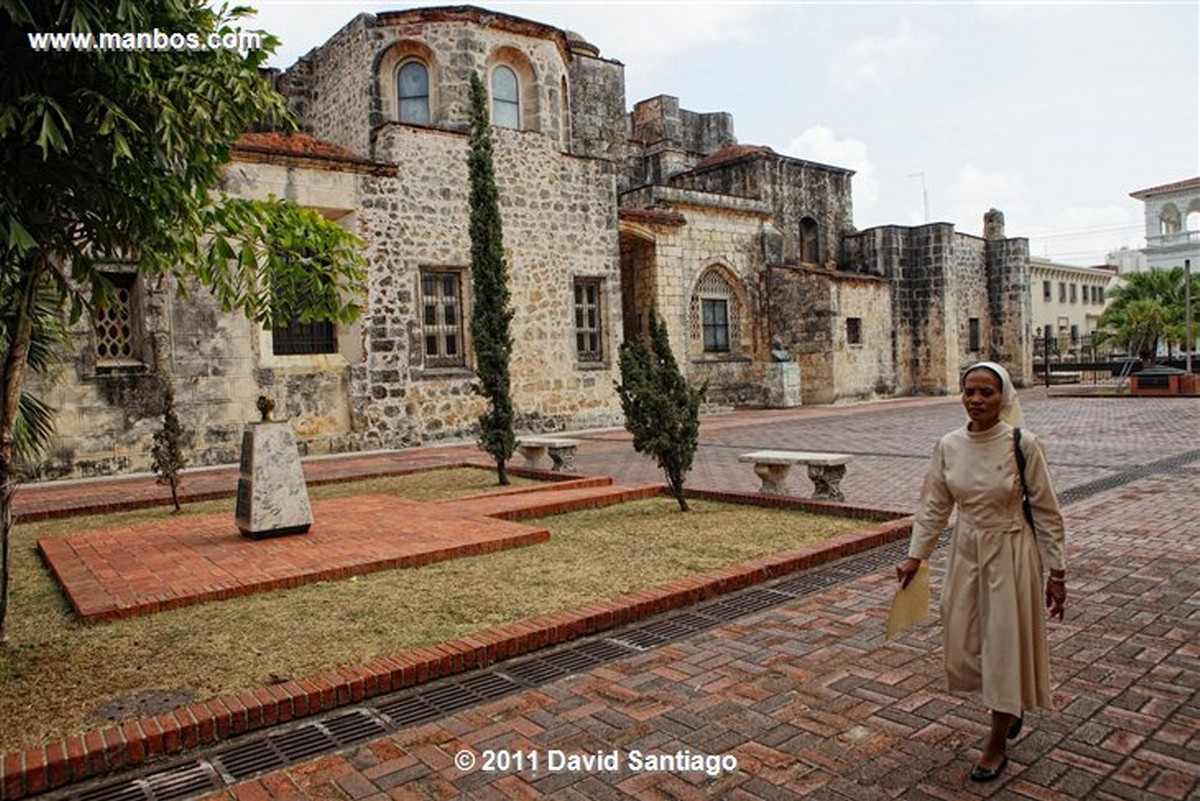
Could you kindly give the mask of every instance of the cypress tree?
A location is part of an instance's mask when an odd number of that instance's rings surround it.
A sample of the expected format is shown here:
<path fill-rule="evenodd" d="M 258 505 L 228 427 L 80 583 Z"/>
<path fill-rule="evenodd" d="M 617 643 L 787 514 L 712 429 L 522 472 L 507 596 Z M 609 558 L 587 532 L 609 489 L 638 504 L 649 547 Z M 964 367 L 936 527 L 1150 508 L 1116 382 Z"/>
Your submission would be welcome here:
<path fill-rule="evenodd" d="M 479 417 L 481 446 L 496 462 L 499 485 L 509 484 L 506 466 L 516 447 L 509 363 L 512 347 L 510 328 L 512 314 L 502 242 L 502 229 L 492 155 L 492 144 L 486 92 L 478 73 L 472 73 L 470 84 L 471 129 L 469 162 L 470 184 L 470 228 L 473 299 L 470 329 L 476 361 L 477 382 L 472 389 L 488 400 L 488 409 Z"/>
<path fill-rule="evenodd" d="M 170 486 L 175 513 L 181 510 L 178 494 L 178 488 L 180 484 L 180 472 L 186 463 L 183 453 L 183 449 L 187 435 L 180 421 L 175 407 L 173 387 L 168 377 L 160 374 L 163 402 L 163 425 L 153 436 L 152 457 L 153 467 L 158 477 L 158 483 Z"/>
<path fill-rule="evenodd" d="M 664 470 L 669 489 L 683 512 L 689 508 L 684 495 L 684 480 L 692 466 L 699 435 L 699 407 L 707 390 L 707 382 L 700 388 L 691 386 L 681 372 L 671 350 L 666 325 L 651 308 L 649 336 L 623 343 L 620 350 L 621 383 L 616 387 L 625 417 L 625 427 L 633 436 L 634 450 L 656 459 L 658 466 Z"/>

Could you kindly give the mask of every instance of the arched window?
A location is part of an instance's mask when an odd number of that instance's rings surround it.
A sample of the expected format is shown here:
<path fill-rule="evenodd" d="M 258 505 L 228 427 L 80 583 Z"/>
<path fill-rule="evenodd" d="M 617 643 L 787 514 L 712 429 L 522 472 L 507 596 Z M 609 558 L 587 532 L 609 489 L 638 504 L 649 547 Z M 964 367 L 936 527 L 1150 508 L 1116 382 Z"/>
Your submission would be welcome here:
<path fill-rule="evenodd" d="M 803 263 L 816 264 L 820 262 L 818 226 L 815 220 L 810 217 L 804 217 L 800 222 L 800 261 Z"/>
<path fill-rule="evenodd" d="M 501 65 L 495 68 L 492 74 L 491 86 L 492 92 L 492 123 L 505 128 L 519 129 L 520 123 L 519 85 L 516 74 L 509 66 Z"/>
<path fill-rule="evenodd" d="M 398 86 L 399 118 L 400 122 L 424 125 L 430 124 L 429 81 L 428 70 L 421 61 L 411 60 L 402 64 L 398 73 Z"/>
<path fill-rule="evenodd" d="M 740 316 L 738 300 L 734 291 L 720 270 L 709 268 L 698 282 L 692 296 L 689 313 L 689 328 L 692 342 L 700 344 L 703 353 L 730 353 L 737 350 Z"/>

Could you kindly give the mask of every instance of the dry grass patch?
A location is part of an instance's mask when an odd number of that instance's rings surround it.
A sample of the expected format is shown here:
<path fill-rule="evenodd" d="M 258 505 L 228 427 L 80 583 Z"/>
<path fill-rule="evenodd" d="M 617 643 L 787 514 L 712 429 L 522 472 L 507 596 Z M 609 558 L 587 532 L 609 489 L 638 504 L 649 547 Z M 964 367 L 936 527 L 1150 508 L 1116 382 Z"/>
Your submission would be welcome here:
<path fill-rule="evenodd" d="M 33 548 L 36 539 L 157 519 L 169 515 L 164 509 L 33 523 L 17 527 L 13 555 L 14 579 L 9 619 L 9 645 L 0 648 L 0 752 L 29 747 L 117 719 L 140 715 L 187 699 L 206 698 L 446 640 L 519 619 L 551 613 L 764 555 L 792 549 L 864 526 L 862 521 L 698 500 L 685 515 L 670 498 L 654 498 L 621 505 L 543 518 L 553 537 L 545 544 L 406 570 L 392 571 L 194 606 L 148 616 L 95 625 L 79 624 Z M 313 498 L 386 492 L 424 500 L 460 496 L 495 487 L 493 473 L 465 468 L 312 488 Z M 230 511 L 229 500 L 186 506 L 188 515 Z"/>

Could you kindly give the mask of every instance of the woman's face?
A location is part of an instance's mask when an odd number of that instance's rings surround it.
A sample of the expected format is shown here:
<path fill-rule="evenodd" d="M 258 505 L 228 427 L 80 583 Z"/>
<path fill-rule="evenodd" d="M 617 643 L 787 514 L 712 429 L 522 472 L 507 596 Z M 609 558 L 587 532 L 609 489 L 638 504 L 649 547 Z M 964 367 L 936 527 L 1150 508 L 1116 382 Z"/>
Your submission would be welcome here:
<path fill-rule="evenodd" d="M 970 430 L 979 431 L 989 429 L 999 421 L 1002 399 L 1002 386 L 1000 378 L 988 368 L 972 369 L 965 377 L 962 395 L 962 401 L 970 421 Z"/>

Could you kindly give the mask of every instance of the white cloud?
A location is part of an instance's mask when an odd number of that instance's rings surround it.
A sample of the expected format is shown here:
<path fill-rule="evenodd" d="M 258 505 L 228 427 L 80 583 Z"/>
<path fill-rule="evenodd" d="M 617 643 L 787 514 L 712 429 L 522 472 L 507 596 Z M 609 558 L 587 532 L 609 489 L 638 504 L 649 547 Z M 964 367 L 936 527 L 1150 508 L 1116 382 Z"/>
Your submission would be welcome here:
<path fill-rule="evenodd" d="M 1122 247 L 1137 249 L 1144 245 L 1144 221 L 1141 209 L 1132 204 L 1112 204 L 1097 206 L 1071 206 L 1049 216 L 1043 221 L 1038 219 L 1026 230 L 1012 230 L 1010 235 L 1029 236 L 1031 255 L 1067 262 L 1092 265 L 1103 263 L 1106 254 Z"/>
<path fill-rule="evenodd" d="M 831 129 L 821 126 L 814 126 L 807 129 L 789 143 L 783 150 L 784 154 L 807 160 L 856 170 L 852 180 L 854 205 L 856 217 L 868 211 L 879 199 L 879 184 L 875 165 L 870 159 L 866 142 L 852 138 L 838 139 Z"/>
<path fill-rule="evenodd" d="M 1030 205 L 1024 180 L 1020 174 L 1008 174 L 996 171 L 989 172 L 968 164 L 960 169 L 950 185 L 942 194 L 944 201 L 932 205 L 931 213 L 934 219 L 952 222 L 960 232 L 981 235 L 983 215 L 992 207 L 1005 213 L 1007 233 L 1011 236 L 1023 236 L 1013 228 L 1014 221 L 1027 219 Z"/>
<path fill-rule="evenodd" d="M 930 31 L 914 27 L 906 20 L 901 20 L 899 28 L 893 32 L 860 37 L 834 52 L 830 61 L 831 80 L 835 88 L 852 91 L 867 85 L 886 82 L 906 73 L 911 63 L 933 48 L 938 40 Z"/>

